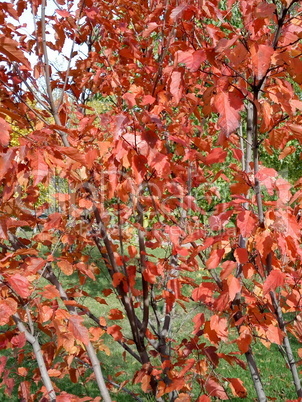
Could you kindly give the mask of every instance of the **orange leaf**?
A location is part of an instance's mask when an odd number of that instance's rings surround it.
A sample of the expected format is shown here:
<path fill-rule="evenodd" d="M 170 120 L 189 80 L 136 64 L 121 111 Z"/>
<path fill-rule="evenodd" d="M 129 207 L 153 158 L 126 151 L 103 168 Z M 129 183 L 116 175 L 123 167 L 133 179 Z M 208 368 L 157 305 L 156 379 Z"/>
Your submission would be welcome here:
<path fill-rule="evenodd" d="M 255 72 L 255 74 L 258 80 L 261 80 L 265 75 L 270 66 L 271 62 L 271 58 L 274 52 L 274 51 L 273 47 L 267 45 L 259 44 L 261 45 L 254 44 L 253 46 L 252 44 L 250 51 L 251 51 L 252 61 L 252 66 Z"/>
<path fill-rule="evenodd" d="M 80 262 L 75 265 L 75 266 L 81 273 L 87 276 L 94 281 L 96 280 L 96 279 L 93 273 L 90 269 L 91 268 L 86 266 L 88 265 L 84 264 L 86 263 Z"/>
<path fill-rule="evenodd" d="M 210 256 L 206 262 L 206 265 L 207 269 L 214 269 L 218 267 L 224 254 L 225 250 L 223 249 L 215 249 L 211 252 Z"/>
<path fill-rule="evenodd" d="M 122 311 L 121 311 L 117 309 L 111 309 L 109 315 L 109 317 L 108 318 L 112 320 L 116 320 L 123 319 L 124 317 Z"/>
<path fill-rule="evenodd" d="M 227 137 L 237 129 L 239 125 L 240 117 L 239 111 L 243 108 L 243 102 L 235 93 L 229 92 L 219 91 L 217 95 L 215 95 L 214 100 L 214 105 L 219 115 L 218 124 Z"/>
<path fill-rule="evenodd" d="M 230 297 L 230 301 L 233 301 L 237 293 L 241 291 L 241 284 L 238 278 L 237 278 L 232 275 L 230 275 L 227 280 L 229 296 Z"/>
<path fill-rule="evenodd" d="M 4 148 L 5 147 L 9 145 L 10 135 L 9 137 L 9 132 L 11 128 L 9 124 L 4 119 L 0 117 L 0 146 L 1 144 Z"/>
<path fill-rule="evenodd" d="M 142 379 L 141 382 L 142 385 L 141 386 L 142 390 L 146 393 L 151 390 L 150 382 L 151 378 L 151 376 L 147 374 L 145 374 Z"/>
<path fill-rule="evenodd" d="M 115 325 L 107 327 L 107 333 L 113 337 L 116 341 L 120 340 L 124 337 L 123 336 L 120 330 L 121 330 L 121 327 L 117 325 Z"/>
<path fill-rule="evenodd" d="M 137 254 L 137 250 L 136 247 L 132 246 L 128 246 L 128 251 L 130 258 L 135 258 Z"/>
<path fill-rule="evenodd" d="M 26 342 L 26 340 L 25 333 L 21 333 L 17 335 L 13 337 L 12 336 L 11 342 L 14 347 L 16 347 L 21 348 L 25 346 Z"/>
<path fill-rule="evenodd" d="M 243 383 L 240 379 L 236 378 L 227 378 L 228 383 L 229 382 L 232 392 L 235 397 L 244 398 L 248 397 L 247 396 L 247 391 L 245 387 L 244 388 Z"/>
<path fill-rule="evenodd" d="M 54 285 L 46 285 L 45 287 L 44 285 L 43 291 L 41 293 L 42 296 L 47 299 L 53 299 L 57 297 L 60 297 L 60 293 L 59 292 Z"/>
<path fill-rule="evenodd" d="M 220 399 L 221 400 L 227 400 L 229 399 L 226 393 L 223 388 L 214 377 L 210 377 L 206 380 L 205 387 L 205 388 L 210 397 L 216 397 Z"/>
<path fill-rule="evenodd" d="M 239 229 L 241 234 L 244 238 L 249 237 L 254 230 L 256 226 L 257 220 L 253 213 L 251 211 L 243 210 L 245 211 L 240 212 L 237 218 L 237 226 Z"/>
<path fill-rule="evenodd" d="M 278 286 L 283 286 L 285 280 L 286 274 L 277 269 L 275 269 L 271 271 L 269 275 L 266 279 L 263 286 L 263 293 L 264 295 L 271 291 L 271 290 L 275 290 Z"/>
<path fill-rule="evenodd" d="M 283 149 L 283 150 L 280 154 L 278 158 L 280 160 L 281 160 L 288 156 L 292 154 L 296 151 L 296 147 L 294 146 L 288 146 Z"/>
<path fill-rule="evenodd" d="M 45 266 L 46 262 L 44 259 L 40 258 L 32 257 L 30 257 L 26 259 L 27 269 L 30 273 L 36 273 Z"/>
<path fill-rule="evenodd" d="M 29 282 L 27 278 L 17 273 L 11 276 L 6 278 L 7 281 L 13 290 L 19 295 L 24 298 L 26 298 L 30 295 Z"/>
<path fill-rule="evenodd" d="M 240 335 L 240 337 L 236 339 L 236 342 L 241 353 L 246 353 L 249 349 L 249 347 L 252 341 L 252 336 L 247 332 L 242 332 Z"/>
<path fill-rule="evenodd" d="M 57 377 L 61 376 L 62 373 L 60 373 L 62 372 L 56 369 L 49 369 L 48 372 L 49 376 L 52 377 Z"/>
<path fill-rule="evenodd" d="M 226 318 L 222 318 L 217 315 L 213 315 L 210 320 L 210 328 L 214 331 L 215 331 L 218 338 L 225 341 L 228 339 L 228 325 L 227 320 Z"/>
<path fill-rule="evenodd" d="M 73 334 L 76 339 L 82 342 L 87 345 L 89 341 L 89 334 L 87 328 L 82 324 L 83 318 L 78 316 L 71 316 L 69 319 L 68 327 L 69 331 Z"/>
<path fill-rule="evenodd" d="M 205 322 L 205 318 L 203 313 L 198 313 L 193 319 L 192 321 L 194 322 L 194 329 L 193 334 L 197 334 L 199 331 L 201 327 L 204 323 Z"/>
<path fill-rule="evenodd" d="M 203 162 L 207 165 L 211 165 L 215 163 L 217 163 L 224 162 L 227 155 L 227 152 L 220 148 L 215 148 L 204 158 Z"/>
<path fill-rule="evenodd" d="M 276 344 L 281 345 L 283 341 L 284 335 L 280 328 L 275 326 L 271 324 L 272 325 L 269 325 L 266 331 L 266 334 L 269 341 Z"/>
<path fill-rule="evenodd" d="M 10 298 L 8 298 L 6 299 L 1 301 L 0 304 L 0 326 L 4 325 L 8 323 L 10 318 L 17 310 L 17 303 L 14 299 Z"/>
<path fill-rule="evenodd" d="M 235 257 L 237 262 L 241 264 L 247 263 L 249 259 L 247 250 L 244 248 L 238 248 L 234 251 L 234 255 Z"/>
<path fill-rule="evenodd" d="M 60 213 L 57 212 L 50 215 L 49 214 L 48 220 L 44 225 L 44 230 L 57 229 L 58 229 L 61 227 L 62 223 L 62 217 Z"/>
<path fill-rule="evenodd" d="M 65 259 L 62 259 L 57 262 L 57 264 L 58 266 L 64 274 L 68 276 L 73 274 L 74 269 L 73 271 L 73 266 L 69 261 Z"/>
<path fill-rule="evenodd" d="M 170 87 L 170 92 L 173 96 L 175 100 L 177 106 L 182 96 L 183 90 L 181 75 L 181 72 L 177 71 L 174 71 L 171 76 Z"/>
<path fill-rule="evenodd" d="M 30 69 L 30 65 L 29 62 L 22 52 L 22 50 L 18 49 L 19 44 L 18 43 L 18 42 L 4 35 L 0 37 L 0 51 L 1 53 L 6 55 L 10 61 L 15 61 L 22 64 L 28 68 Z"/>
<path fill-rule="evenodd" d="M 115 273 L 114 272 L 112 282 L 114 287 L 116 287 L 125 279 L 125 275 L 119 272 Z"/>

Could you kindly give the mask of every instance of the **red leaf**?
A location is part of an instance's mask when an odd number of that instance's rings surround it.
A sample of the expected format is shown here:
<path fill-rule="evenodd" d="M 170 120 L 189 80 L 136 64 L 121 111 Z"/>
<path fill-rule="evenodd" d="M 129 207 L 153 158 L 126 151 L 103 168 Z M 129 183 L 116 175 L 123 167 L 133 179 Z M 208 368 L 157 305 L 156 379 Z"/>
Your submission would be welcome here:
<path fill-rule="evenodd" d="M 25 346 L 26 342 L 26 338 L 24 333 L 21 333 L 15 336 L 11 339 L 11 342 L 14 347 L 21 348 Z"/>
<path fill-rule="evenodd" d="M 183 12 L 187 9 L 188 6 L 185 4 L 181 4 L 181 5 L 173 9 L 170 15 L 170 19 L 173 21 L 174 21 L 181 16 Z"/>
<path fill-rule="evenodd" d="M 122 340 L 123 337 L 121 331 L 121 327 L 117 325 L 115 325 L 107 327 L 107 333 L 113 337 L 116 341 L 121 340 Z"/>
<path fill-rule="evenodd" d="M 228 323 L 226 318 L 222 318 L 217 315 L 213 315 L 210 320 L 210 326 L 211 330 L 215 331 L 218 338 L 225 341 L 228 339 Z"/>
<path fill-rule="evenodd" d="M 146 166 L 147 160 L 145 156 L 141 155 L 134 155 L 132 159 L 133 162 L 132 165 L 133 172 L 135 176 L 137 184 L 139 184 L 143 181 L 147 170 Z"/>
<path fill-rule="evenodd" d="M 261 185 L 264 185 L 270 195 L 273 195 L 274 191 L 274 184 L 278 175 L 278 173 L 272 168 L 261 168 L 256 175 L 256 177 L 261 183 Z"/>
<path fill-rule="evenodd" d="M 55 369 L 49 369 L 48 372 L 49 376 L 52 377 L 58 377 L 63 373 L 59 370 Z"/>
<path fill-rule="evenodd" d="M 29 62 L 22 52 L 18 47 L 19 46 L 18 42 L 12 39 L 7 36 L 4 35 L 0 37 L 0 53 L 5 54 L 8 58 L 9 61 L 15 61 L 22 64 L 28 68 L 30 70 L 30 66 Z"/>
<path fill-rule="evenodd" d="M 26 259 L 27 269 L 30 273 L 36 273 L 45 266 L 46 262 L 45 260 L 41 258 L 30 257 Z"/>
<path fill-rule="evenodd" d="M 82 342 L 86 345 L 88 344 L 89 340 L 89 333 L 86 327 L 82 325 L 83 318 L 78 316 L 71 316 L 69 319 L 68 327 L 69 331 L 73 334 L 76 339 Z"/>
<path fill-rule="evenodd" d="M 249 349 L 249 347 L 252 341 L 252 337 L 250 333 L 246 332 L 242 332 L 239 338 L 237 338 L 235 342 L 236 342 L 241 353 L 246 353 Z"/>
<path fill-rule="evenodd" d="M 16 151 L 13 149 L 8 149 L 6 153 L 1 155 L 0 162 L 0 181 L 5 176 L 9 169 L 10 168 L 11 168 L 13 160 L 16 154 Z"/>
<path fill-rule="evenodd" d="M 283 150 L 280 154 L 278 158 L 280 160 L 281 160 L 288 156 L 292 154 L 296 151 L 297 148 L 294 146 L 288 146 L 283 149 Z"/>
<path fill-rule="evenodd" d="M 192 293 L 192 297 L 194 301 L 201 301 L 205 303 L 208 303 L 213 301 L 213 293 L 216 287 L 213 283 L 206 282 L 208 283 L 201 283 L 198 288 L 194 289 Z"/>
<path fill-rule="evenodd" d="M 213 269 L 218 267 L 224 254 L 225 250 L 223 249 L 215 249 L 211 252 L 210 256 L 206 262 L 206 265 L 207 269 Z"/>
<path fill-rule="evenodd" d="M 249 237 L 251 235 L 255 228 L 257 222 L 256 218 L 252 212 L 248 210 L 243 210 L 245 211 L 240 212 L 237 218 L 237 227 L 239 228 L 241 235 L 245 238 Z"/>
<path fill-rule="evenodd" d="M 268 229 L 262 230 L 258 229 L 256 233 L 254 238 L 257 250 L 263 258 L 267 258 L 266 257 L 271 251 L 273 243 L 272 234 L 270 230 Z"/>
<path fill-rule="evenodd" d="M 182 244 L 184 244 L 194 242 L 199 239 L 200 239 L 204 238 L 205 234 L 205 231 L 201 229 L 199 229 L 195 231 L 187 236 L 183 239 Z"/>
<path fill-rule="evenodd" d="M 197 71 L 202 63 L 206 60 L 206 52 L 202 49 L 198 50 L 193 53 L 193 62 L 190 68 L 190 71 L 193 72 Z"/>
<path fill-rule="evenodd" d="M 229 296 L 230 297 L 230 301 L 233 301 L 237 293 L 241 291 L 241 284 L 238 278 L 237 278 L 232 275 L 230 275 L 227 280 Z"/>
<path fill-rule="evenodd" d="M 43 291 L 41 293 L 42 296 L 47 299 L 53 299 L 57 297 L 60 297 L 60 293 L 59 292 L 54 285 L 46 285 L 45 287 L 44 285 Z"/>
<path fill-rule="evenodd" d="M 236 250 L 235 248 L 234 255 L 235 257 L 237 262 L 241 264 L 247 263 L 249 259 L 248 253 L 246 249 L 244 248 L 237 248 Z"/>
<path fill-rule="evenodd" d="M 144 96 L 143 96 L 141 104 L 142 106 L 149 105 L 153 104 L 155 101 L 157 99 L 150 95 L 146 95 Z"/>
<path fill-rule="evenodd" d="M 194 323 L 194 329 L 193 334 L 197 334 L 199 331 L 201 327 L 205 322 L 205 318 L 203 313 L 199 313 L 192 319 Z"/>
<path fill-rule="evenodd" d="M 17 303 L 14 299 L 10 298 L 8 298 L 6 299 L 1 301 L 0 304 L 0 326 L 6 325 L 9 321 L 11 316 L 17 311 Z"/>
<path fill-rule="evenodd" d="M 263 287 L 263 293 L 264 295 L 273 290 L 274 290 L 279 286 L 283 286 L 285 280 L 286 274 L 277 269 L 273 269 L 275 270 L 272 270 L 266 279 L 264 284 Z"/>
<path fill-rule="evenodd" d="M 7 281 L 13 290 L 19 295 L 24 298 L 27 298 L 31 293 L 29 287 L 29 282 L 27 278 L 17 273 L 11 276 L 6 278 Z"/>
<path fill-rule="evenodd" d="M 221 400 L 227 400 L 229 399 L 226 393 L 223 388 L 214 377 L 209 377 L 206 381 L 205 385 L 205 389 L 209 395 L 209 396 L 218 398 Z"/>
<path fill-rule="evenodd" d="M 0 216 L 0 238 L 2 239 L 6 239 L 8 238 L 7 225 L 7 219 L 4 217 Z"/>
<path fill-rule="evenodd" d="M 251 52 L 252 67 L 258 80 L 261 80 L 265 75 L 270 66 L 271 62 L 271 58 L 274 52 L 274 50 L 271 46 L 260 44 L 261 45 L 255 44 L 256 45 L 252 46 L 250 50 Z"/>
<path fill-rule="evenodd" d="M 227 152 L 220 148 L 215 148 L 204 158 L 203 162 L 207 165 L 211 165 L 215 163 L 224 162 L 227 155 Z"/>
<path fill-rule="evenodd" d="M 32 172 L 34 179 L 33 184 L 36 185 L 42 181 L 48 174 L 48 169 L 49 171 L 48 165 L 45 163 L 43 154 L 41 152 L 37 152 L 34 158 L 32 158 L 31 162 L 31 166 L 33 170 Z"/>
<path fill-rule="evenodd" d="M 96 279 L 93 273 L 85 263 L 81 262 L 75 265 L 76 269 L 77 269 L 83 274 L 87 276 L 94 281 L 96 280 Z"/>
<path fill-rule="evenodd" d="M 227 137 L 236 130 L 239 126 L 240 116 L 239 111 L 243 108 L 243 103 L 241 99 L 233 93 L 228 93 L 221 90 L 214 98 L 214 105 L 216 109 L 219 114 L 219 118 L 218 123 L 219 126 Z"/>
<path fill-rule="evenodd" d="M 279 199 L 282 200 L 283 203 L 287 203 L 290 199 L 292 196 L 290 190 L 292 186 L 291 185 L 288 181 L 282 178 L 278 178 L 275 183 L 275 186 L 278 192 Z"/>
<path fill-rule="evenodd" d="M 244 398 L 248 397 L 247 396 L 247 391 L 245 387 L 244 388 L 243 383 L 240 379 L 236 378 L 227 378 L 228 383 L 229 382 L 232 392 L 235 397 Z"/>
<path fill-rule="evenodd" d="M 56 262 L 58 266 L 64 274 L 68 276 L 71 275 L 74 271 L 73 266 L 69 261 L 65 259 L 62 259 Z"/>
<path fill-rule="evenodd" d="M 114 273 L 113 276 L 112 282 L 114 287 L 116 287 L 125 279 L 125 275 L 119 272 L 118 273 Z"/>
<path fill-rule="evenodd" d="M 135 246 L 128 246 L 128 251 L 130 258 L 135 258 L 137 254 L 137 250 Z"/>
<path fill-rule="evenodd" d="M 234 261 L 229 261 L 229 260 L 222 263 L 222 270 L 220 274 L 220 276 L 222 280 L 228 277 L 233 271 L 237 266 L 237 263 Z"/>
<path fill-rule="evenodd" d="M 10 124 L 6 122 L 3 118 L 0 117 L 0 145 L 2 145 L 4 147 L 8 146 L 10 138 L 9 133 L 11 129 Z"/>
<path fill-rule="evenodd" d="M 170 92 L 174 98 L 176 103 L 177 106 L 182 96 L 183 90 L 181 75 L 181 72 L 177 71 L 174 71 L 171 76 L 170 87 Z"/>
<path fill-rule="evenodd" d="M 184 233 L 182 229 L 175 225 L 171 226 L 166 226 L 165 228 L 165 232 L 169 234 L 170 241 L 171 241 L 174 246 L 178 246 L 179 244 L 180 238 Z"/>
<path fill-rule="evenodd" d="M 186 65 L 186 67 L 191 68 L 193 61 L 193 50 L 185 51 L 180 51 L 182 50 L 175 52 L 176 59 L 178 63 L 182 63 Z"/>
<path fill-rule="evenodd" d="M 273 325 L 269 325 L 266 331 L 266 334 L 269 341 L 276 344 L 281 345 L 283 341 L 284 335 L 280 329 L 280 328 Z"/>
<path fill-rule="evenodd" d="M 78 149 L 70 147 L 56 147 L 56 149 L 64 155 L 68 156 L 71 159 L 85 166 L 86 164 L 86 159 L 85 154 L 80 153 Z"/>
<path fill-rule="evenodd" d="M 58 14 L 62 17 L 66 17 L 65 18 L 72 16 L 71 15 L 67 10 L 63 10 L 57 9 L 55 10 L 57 14 Z"/>
<path fill-rule="evenodd" d="M 109 313 L 109 317 L 108 318 L 112 320 L 116 320 L 123 319 L 124 317 L 122 311 L 121 311 L 118 309 L 111 309 Z"/>
<path fill-rule="evenodd" d="M 194 50 L 186 51 L 180 51 L 176 52 L 177 60 L 178 63 L 182 63 L 185 64 L 188 69 L 192 72 L 194 72 L 198 70 L 202 62 L 206 61 L 206 55 L 205 51 L 201 49 L 202 50 L 192 51 Z"/>
<path fill-rule="evenodd" d="M 154 30 L 156 30 L 159 25 L 155 22 L 150 22 L 145 30 L 142 32 L 142 36 L 145 38 L 149 36 Z"/>
<path fill-rule="evenodd" d="M 62 215 L 59 213 L 57 212 L 50 215 L 49 214 L 48 220 L 44 225 L 44 230 L 57 229 L 58 229 L 61 227 L 62 223 Z"/>

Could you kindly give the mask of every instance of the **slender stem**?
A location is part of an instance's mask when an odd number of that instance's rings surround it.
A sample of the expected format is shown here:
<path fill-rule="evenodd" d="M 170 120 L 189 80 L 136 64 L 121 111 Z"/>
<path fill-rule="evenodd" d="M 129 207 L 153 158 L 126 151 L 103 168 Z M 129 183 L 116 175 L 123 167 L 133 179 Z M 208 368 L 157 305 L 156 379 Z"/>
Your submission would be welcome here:
<path fill-rule="evenodd" d="M 56 395 L 46 367 L 42 352 L 37 336 L 35 336 L 27 330 L 18 313 L 13 314 L 13 318 L 20 332 L 25 334 L 26 340 L 32 345 L 37 363 L 40 371 L 42 380 L 45 387 L 48 393 L 49 401 L 54 402 L 56 401 Z"/>
<path fill-rule="evenodd" d="M 45 16 L 46 6 L 46 0 L 42 0 L 41 9 L 41 17 L 42 39 L 42 45 L 44 61 L 44 70 L 46 87 L 50 108 L 56 125 L 60 126 L 61 122 L 58 114 L 58 110 L 55 104 L 52 92 L 51 83 L 50 71 L 50 67 L 47 48 L 46 37 L 46 20 Z M 58 131 L 64 145 L 64 146 L 69 147 L 69 142 L 66 133 L 62 132 L 63 131 Z"/>
<path fill-rule="evenodd" d="M 142 205 L 138 203 L 138 222 L 141 228 L 138 228 L 138 236 L 140 255 L 140 263 L 142 276 L 143 302 L 143 315 L 142 326 L 140 330 L 140 336 L 143 338 L 145 335 L 149 319 L 149 308 L 150 304 L 149 295 L 149 287 L 148 283 L 144 278 L 143 274 L 146 268 L 146 250 L 144 236 L 142 231 L 143 225 L 143 214 Z"/>

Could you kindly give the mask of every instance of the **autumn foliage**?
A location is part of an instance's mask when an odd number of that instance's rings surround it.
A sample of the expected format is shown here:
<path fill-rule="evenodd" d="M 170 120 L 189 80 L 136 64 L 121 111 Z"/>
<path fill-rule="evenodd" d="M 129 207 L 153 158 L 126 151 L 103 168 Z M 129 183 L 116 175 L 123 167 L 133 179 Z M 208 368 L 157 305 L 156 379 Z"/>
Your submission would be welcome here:
<path fill-rule="evenodd" d="M 268 397 L 258 368 L 254 345 L 260 342 L 268 348 L 273 344 L 279 345 L 284 357 L 284 370 L 290 370 L 292 383 L 288 385 L 301 400 L 302 394 L 297 363 L 302 349 L 292 350 L 291 342 L 302 342 L 301 287 L 301 178 L 279 173 L 275 161 L 285 161 L 299 152 L 302 136 L 301 94 L 302 76 L 302 8 L 300 0 L 180 1 L 175 0 L 79 1 L 14 0 L 0 4 L 0 193 L 0 267 L 1 273 L 0 296 L 0 370 L 3 392 L 25 401 L 113 401 L 124 392 L 129 401 L 141 399 L 144 392 L 156 401 L 199 402 L 247 397 L 247 385 L 241 378 L 225 377 L 220 370 L 222 365 L 238 366 L 249 371 L 258 401 L 265 402 Z M 71 390 L 78 383 L 84 384 L 79 392 Z M 125 367 L 115 373 L 114 366 Z"/>

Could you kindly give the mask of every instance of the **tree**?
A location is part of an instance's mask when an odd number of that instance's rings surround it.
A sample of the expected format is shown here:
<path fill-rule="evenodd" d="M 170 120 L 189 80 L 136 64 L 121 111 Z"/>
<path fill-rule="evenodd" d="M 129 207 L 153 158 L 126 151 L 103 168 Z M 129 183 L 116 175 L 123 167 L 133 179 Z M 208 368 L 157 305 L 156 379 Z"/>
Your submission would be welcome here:
<path fill-rule="evenodd" d="M 299 1 L 192 1 L 86 1 L 75 4 L 61 0 L 53 6 L 45 1 L 2 3 L 0 44 L 1 72 L 0 142 L 1 148 L 1 280 L 0 323 L 3 327 L 1 348 L 19 351 L 17 374 L 10 373 L 6 355 L 2 355 L 0 368 L 7 394 L 17 391 L 24 400 L 42 398 L 53 401 L 100 400 L 88 394 L 83 398 L 66 392 L 58 379 L 76 383 L 80 377 L 89 382 L 88 370 L 92 370 L 103 401 L 112 401 L 115 381 L 103 375 L 102 353 L 104 333 L 109 335 L 139 366 L 132 381 L 159 401 L 208 401 L 212 398 L 246 397 L 246 389 L 241 379 L 221 377 L 217 371 L 221 361 L 245 367 L 240 355 L 245 355 L 258 400 L 264 402 L 267 398 L 253 349 L 254 341 L 279 345 L 292 376 L 297 398 L 302 396 L 301 386 L 290 336 L 301 340 L 301 271 L 300 224 L 301 180 L 291 183 L 268 164 L 269 158 L 259 159 L 259 155 L 277 153 L 281 159 L 295 153 L 301 137 L 301 5 Z M 41 201 L 41 189 L 48 186 L 53 177 L 59 177 L 65 190 L 55 195 L 59 208 L 49 215 L 49 203 Z M 186 314 L 196 308 L 191 329 L 179 340 L 173 328 L 177 314 Z M 25 9 L 34 19 L 33 32 L 25 34 L 20 23 Z M 62 55 L 68 62 L 64 71 L 54 70 L 51 50 Z M 28 134 L 19 137 L 19 144 L 10 143 L 11 127 Z M 111 287 L 101 289 L 104 275 L 109 275 Z M 220 352 L 224 342 L 235 347 L 229 352 Z M 35 357 L 35 367 L 26 367 L 31 355 Z M 100 317 L 98 305 L 110 307 Z M 227 199 L 220 199 L 219 186 L 227 193 Z M 35 387 L 26 377 L 32 369 Z M 96 102 L 107 106 L 101 112 L 95 106 Z M 66 54 L 64 45 L 71 42 L 70 53 Z M 110 306 L 113 295 L 120 306 Z M 133 399 L 140 397 L 126 389 Z"/>

